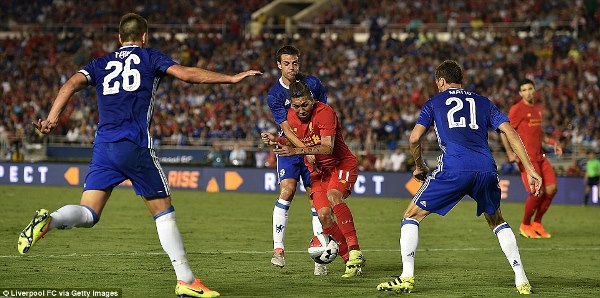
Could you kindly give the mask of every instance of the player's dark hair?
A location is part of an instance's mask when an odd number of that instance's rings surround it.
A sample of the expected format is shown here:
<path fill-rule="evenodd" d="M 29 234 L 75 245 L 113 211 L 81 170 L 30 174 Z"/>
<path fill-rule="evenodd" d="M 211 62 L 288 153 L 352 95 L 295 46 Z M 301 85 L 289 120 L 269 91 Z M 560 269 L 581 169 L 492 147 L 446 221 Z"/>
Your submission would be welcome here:
<path fill-rule="evenodd" d="M 310 90 L 306 84 L 302 81 L 295 81 L 290 84 L 289 88 L 289 92 L 290 98 L 294 98 L 305 97 L 310 98 L 308 99 L 313 100 L 312 94 Z"/>
<path fill-rule="evenodd" d="M 282 47 L 276 52 L 276 62 L 281 62 L 281 56 L 285 54 L 290 55 L 295 55 L 299 57 L 300 57 L 301 53 L 299 49 L 291 45 L 287 45 Z"/>
<path fill-rule="evenodd" d="M 119 26 L 119 33 L 123 42 L 128 41 L 141 41 L 143 34 L 148 32 L 147 20 L 141 16 L 137 14 L 133 13 L 129 13 L 124 15 L 121 19 Z"/>
<path fill-rule="evenodd" d="M 440 64 L 436 69 L 435 73 L 435 77 L 436 81 L 444 77 L 447 83 L 452 84 L 452 83 L 457 84 L 462 84 L 463 80 L 463 75 L 462 70 L 460 66 L 456 61 L 452 60 L 446 60 Z"/>
<path fill-rule="evenodd" d="M 535 89 L 535 85 L 533 81 L 529 79 L 523 79 L 519 81 L 519 90 L 521 86 L 528 84 L 531 84 Z"/>

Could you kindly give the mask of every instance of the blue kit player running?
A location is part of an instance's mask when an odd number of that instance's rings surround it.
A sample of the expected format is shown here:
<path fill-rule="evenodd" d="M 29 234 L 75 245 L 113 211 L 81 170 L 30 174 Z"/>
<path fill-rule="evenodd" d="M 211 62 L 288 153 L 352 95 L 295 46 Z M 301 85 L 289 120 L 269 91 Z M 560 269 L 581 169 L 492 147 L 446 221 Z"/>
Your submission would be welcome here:
<path fill-rule="evenodd" d="M 531 193 L 539 193 L 541 186 L 541 177 L 536 173 L 519 136 L 509 123 L 509 119 L 486 97 L 462 89 L 463 76 L 461 67 L 454 61 L 446 60 L 436 68 L 435 80 L 439 93 L 427 101 L 422 108 L 419 118 L 410 136 L 410 148 L 417 166 L 413 173 L 416 179 L 424 182 L 405 212 L 402 222 L 400 243 L 403 269 L 401 275 L 392 281 L 382 283 L 377 286 L 377 290 L 393 290 L 410 293 L 414 286 L 414 263 L 418 240 L 419 226 L 421 221 L 432 212 L 444 216 L 467 194 L 477 202 L 477 217 L 483 213 L 489 226 L 498 238 L 501 248 L 514 272 L 517 291 L 521 294 L 531 294 L 531 288 L 522 265 L 515 236 L 507 222 L 503 219 L 500 207 L 501 194 L 496 164 L 488 144 L 488 130 L 497 130 L 506 135 L 513 150 L 523 162 L 527 172 Z M 422 157 L 421 139 L 432 125 L 434 127 L 442 153 L 438 158 L 438 166 L 431 174 L 427 175 L 429 170 Z"/>
<path fill-rule="evenodd" d="M 327 103 L 326 90 L 318 78 L 311 76 L 304 76 L 299 73 L 299 66 L 300 50 L 293 46 L 287 45 L 279 49 L 276 54 L 277 65 L 281 72 L 281 76 L 277 83 L 268 91 L 267 101 L 275 122 L 281 127 L 281 136 L 286 136 L 296 147 L 304 147 L 303 142 L 295 135 L 287 121 L 287 112 L 290 107 L 289 87 L 292 81 L 301 80 L 307 84 L 315 100 Z M 301 177 L 310 199 L 310 174 L 304 162 L 304 156 L 299 155 L 290 157 L 277 156 L 277 170 L 280 189 L 280 194 L 273 211 L 273 233 L 274 251 L 271 262 L 275 267 L 285 267 L 284 250 L 284 238 L 287 225 L 289 208 L 297 188 L 297 184 Z M 312 207 L 312 222 L 314 234 L 322 233 L 322 227 L 318 218 L 316 210 Z M 327 275 L 327 270 L 325 265 L 315 263 L 314 275 Z M 311 164 L 315 164 L 314 154 L 306 157 Z"/>
<path fill-rule="evenodd" d="M 154 104 L 154 96 L 162 77 L 169 75 L 190 83 L 236 83 L 248 76 L 258 75 L 259 71 L 250 70 L 231 76 L 193 67 L 185 67 L 177 64 L 168 56 L 155 49 L 143 47 L 149 39 L 147 20 L 136 14 L 130 13 L 123 16 L 119 25 L 119 41 L 122 46 L 114 52 L 92 61 L 68 80 L 60 89 L 46 120 L 33 123 L 41 133 L 47 134 L 57 126 L 60 115 L 73 95 L 89 85 L 96 87 L 99 120 L 89 172 L 85 179 L 80 205 L 67 205 L 50 214 L 46 209 L 37 210 L 32 221 L 20 234 L 18 242 L 18 252 L 25 255 L 37 241 L 52 229 L 90 228 L 97 223 L 114 187 L 129 178 L 136 193 L 141 196 L 154 218 L 160 242 L 171 261 L 177 277 L 175 292 L 177 296 L 202 297 L 216 297 L 220 294 L 206 287 L 194 276 L 189 265 L 181 236 L 176 223 L 175 211 L 171 201 L 169 185 L 155 152 L 149 129 L 151 124 Z"/>

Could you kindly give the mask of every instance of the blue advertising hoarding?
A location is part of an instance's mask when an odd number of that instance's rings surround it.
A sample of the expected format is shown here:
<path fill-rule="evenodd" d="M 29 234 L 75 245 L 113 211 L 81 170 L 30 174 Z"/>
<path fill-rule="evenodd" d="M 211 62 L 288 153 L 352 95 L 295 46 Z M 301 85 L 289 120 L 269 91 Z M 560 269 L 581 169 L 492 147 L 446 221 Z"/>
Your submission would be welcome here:
<path fill-rule="evenodd" d="M 277 172 L 273 169 L 192 167 L 162 166 L 172 188 L 212 192 L 255 192 L 278 193 L 278 188 Z M 88 171 L 88 164 L 30 163 L 0 163 L 0 188 L 5 184 L 34 185 L 72 186 L 81 187 Z M 410 198 L 419 186 L 409 173 L 375 172 L 361 172 L 353 189 L 353 196 L 360 196 L 402 198 Z M 584 195 L 583 177 L 558 177 L 558 192 L 553 203 L 564 204 L 582 204 Z M 503 192 L 503 198 L 509 201 L 521 202 L 526 199 L 527 194 L 519 176 L 501 177 L 500 185 Z M 127 180 L 122 186 L 128 187 Z"/>

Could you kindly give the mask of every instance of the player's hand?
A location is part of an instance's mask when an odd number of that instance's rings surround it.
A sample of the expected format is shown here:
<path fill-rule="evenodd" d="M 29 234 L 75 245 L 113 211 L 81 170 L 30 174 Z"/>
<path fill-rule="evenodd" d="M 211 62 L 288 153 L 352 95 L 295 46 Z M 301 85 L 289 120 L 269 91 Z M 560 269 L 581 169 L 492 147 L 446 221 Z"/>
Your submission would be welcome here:
<path fill-rule="evenodd" d="M 269 146 L 277 145 L 278 143 L 274 134 L 266 132 L 262 132 L 261 135 L 261 139 L 263 143 Z"/>
<path fill-rule="evenodd" d="M 316 158 L 315 155 L 306 155 L 306 157 L 305 157 L 307 161 L 313 168 L 317 173 L 321 173 L 321 171 L 318 167 L 316 162 Z"/>
<path fill-rule="evenodd" d="M 296 155 L 295 150 L 295 148 L 288 146 L 284 145 L 280 145 L 280 146 L 274 149 L 273 150 L 274 153 L 281 156 L 291 156 Z"/>
<path fill-rule="evenodd" d="M 417 165 L 413 173 L 414 178 L 418 181 L 423 182 L 425 181 L 429 171 L 429 168 L 424 164 L 420 165 Z"/>
<path fill-rule="evenodd" d="M 531 173 L 527 173 L 527 178 L 530 190 L 530 193 L 537 197 L 539 197 L 539 196 L 541 192 L 542 182 L 542 178 L 535 172 Z"/>
<path fill-rule="evenodd" d="M 249 70 L 237 74 L 233 76 L 232 83 L 237 83 L 249 76 L 262 75 L 262 72 L 255 70 Z"/>
<path fill-rule="evenodd" d="M 32 123 L 38 132 L 42 134 L 47 134 L 51 132 L 57 125 L 57 123 L 56 122 L 52 122 L 48 120 L 44 120 L 38 119 L 38 121 L 36 122 L 32 122 Z"/>

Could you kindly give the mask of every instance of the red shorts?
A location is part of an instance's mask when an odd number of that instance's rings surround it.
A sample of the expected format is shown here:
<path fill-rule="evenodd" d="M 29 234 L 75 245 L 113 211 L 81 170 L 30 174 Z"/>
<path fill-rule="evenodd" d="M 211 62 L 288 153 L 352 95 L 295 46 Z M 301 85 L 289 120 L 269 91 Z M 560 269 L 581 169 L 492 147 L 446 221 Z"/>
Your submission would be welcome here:
<path fill-rule="evenodd" d="M 532 160 L 532 163 L 536 171 L 542 178 L 542 189 L 544 192 L 544 187 L 551 185 L 556 185 L 557 181 L 556 175 L 549 161 L 545 157 L 543 160 L 534 162 Z M 522 181 L 524 185 L 527 192 L 531 192 L 529 186 L 525 169 L 522 163 L 518 163 L 519 167 L 521 173 Z"/>
<path fill-rule="evenodd" d="M 354 184 L 357 181 L 358 171 L 356 163 L 349 165 L 341 164 L 333 168 L 325 169 L 320 173 L 314 172 L 311 173 L 311 191 L 312 189 L 311 197 L 313 200 L 313 204 L 316 210 L 325 207 L 331 207 L 330 203 L 327 197 L 327 191 L 330 189 L 335 189 L 342 192 L 344 199 L 350 194 Z"/>

